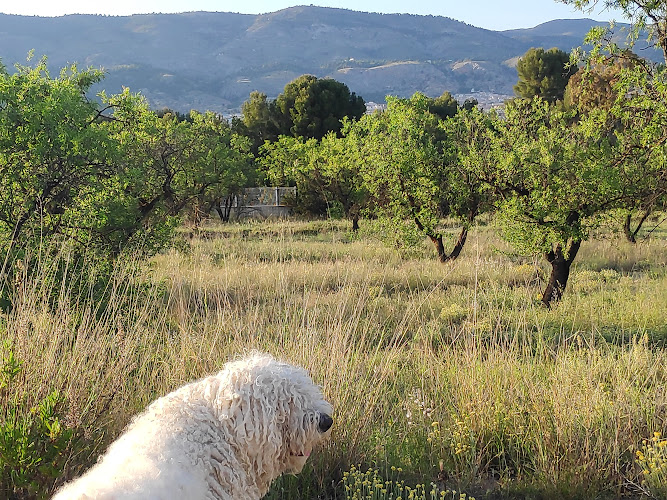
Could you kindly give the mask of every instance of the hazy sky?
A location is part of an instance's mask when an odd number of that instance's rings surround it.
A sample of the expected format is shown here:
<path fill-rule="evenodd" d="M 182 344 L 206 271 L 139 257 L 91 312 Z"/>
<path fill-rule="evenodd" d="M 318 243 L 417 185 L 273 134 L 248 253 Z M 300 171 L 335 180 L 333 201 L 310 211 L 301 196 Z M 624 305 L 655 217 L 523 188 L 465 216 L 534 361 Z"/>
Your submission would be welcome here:
<path fill-rule="evenodd" d="M 551 19 L 591 17 L 598 20 L 623 19 L 616 13 L 597 9 L 591 13 L 583 13 L 554 0 L 321 0 L 235 0 L 118 0 L 102 1 L 80 0 L 0 0 L 0 12 L 10 14 L 53 16 L 78 13 L 120 15 L 128 15 L 138 13 L 205 11 L 236 12 L 256 14 L 270 12 L 295 5 L 310 4 L 371 12 L 404 13 L 445 16 L 480 27 L 496 30 L 531 27 Z"/>

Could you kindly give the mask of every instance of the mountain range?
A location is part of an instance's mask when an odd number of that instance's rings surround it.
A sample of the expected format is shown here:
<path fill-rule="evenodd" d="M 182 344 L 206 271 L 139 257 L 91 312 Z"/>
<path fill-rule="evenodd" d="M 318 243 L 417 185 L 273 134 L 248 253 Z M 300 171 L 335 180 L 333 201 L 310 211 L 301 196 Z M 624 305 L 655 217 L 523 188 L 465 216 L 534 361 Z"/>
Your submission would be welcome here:
<path fill-rule="evenodd" d="M 102 67 L 108 75 L 96 89 L 116 94 L 125 86 L 146 96 L 154 109 L 167 107 L 181 111 L 193 109 L 230 113 L 237 111 L 253 90 L 259 90 L 271 97 L 278 96 L 287 82 L 304 73 L 340 80 L 367 101 L 383 102 L 387 94 L 408 96 L 418 90 L 434 97 L 448 91 L 455 95 L 474 92 L 507 97 L 517 80 L 516 60 L 531 47 L 558 48 L 567 51 L 580 45 L 590 27 L 607 24 L 587 19 L 550 21 L 530 29 L 490 31 L 445 17 L 370 13 L 331 8 L 300 6 L 260 15 L 201 12 L 125 16 L 73 15 L 50 18 L 0 14 L 0 57 L 5 65 L 24 64 L 28 53 L 33 50 L 36 57 L 46 56 L 52 71 L 75 62 L 80 67 Z M 648 48 L 640 55 L 658 60 L 662 54 Z"/>

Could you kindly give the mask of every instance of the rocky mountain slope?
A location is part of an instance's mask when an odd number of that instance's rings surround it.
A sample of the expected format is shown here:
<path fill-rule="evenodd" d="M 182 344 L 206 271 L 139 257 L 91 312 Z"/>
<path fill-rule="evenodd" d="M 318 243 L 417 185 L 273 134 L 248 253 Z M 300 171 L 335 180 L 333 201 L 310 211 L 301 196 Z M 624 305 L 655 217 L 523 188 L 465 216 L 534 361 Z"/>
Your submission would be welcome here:
<path fill-rule="evenodd" d="M 418 90 L 434 96 L 446 90 L 456 94 L 474 90 L 497 94 L 511 94 L 516 78 L 515 59 L 532 46 L 557 47 L 568 50 L 579 44 L 590 27 L 599 23 L 589 20 L 565 20 L 553 21 L 528 30 L 489 31 L 444 17 L 369 13 L 311 6 L 291 8 L 263 15 L 247 15 L 227 13 L 202 13 L 137 15 L 125 17 L 75 15 L 53 18 L 0 15 L 0 57 L 6 66 L 23 61 L 32 49 L 37 57 L 45 55 L 54 71 L 70 63 L 104 68 L 108 75 L 100 87 L 113 94 L 125 86 L 145 94 L 154 108 L 169 107 L 182 111 L 193 109 L 229 112 L 237 110 L 252 90 L 259 90 L 274 98 L 289 80 L 306 73 L 338 79 L 369 101 L 382 102 L 387 94 L 408 96 Z"/>

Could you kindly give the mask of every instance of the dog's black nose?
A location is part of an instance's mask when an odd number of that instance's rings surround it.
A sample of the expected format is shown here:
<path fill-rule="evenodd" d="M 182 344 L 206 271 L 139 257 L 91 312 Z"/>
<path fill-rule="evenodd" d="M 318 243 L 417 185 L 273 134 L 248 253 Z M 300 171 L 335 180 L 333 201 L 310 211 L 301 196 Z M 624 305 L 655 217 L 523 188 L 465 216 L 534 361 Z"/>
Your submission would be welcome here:
<path fill-rule="evenodd" d="M 319 424 L 319 430 L 322 434 L 323 433 L 330 429 L 333 423 L 333 421 L 332 417 L 327 414 L 322 413 L 321 415 L 320 413 Z"/>

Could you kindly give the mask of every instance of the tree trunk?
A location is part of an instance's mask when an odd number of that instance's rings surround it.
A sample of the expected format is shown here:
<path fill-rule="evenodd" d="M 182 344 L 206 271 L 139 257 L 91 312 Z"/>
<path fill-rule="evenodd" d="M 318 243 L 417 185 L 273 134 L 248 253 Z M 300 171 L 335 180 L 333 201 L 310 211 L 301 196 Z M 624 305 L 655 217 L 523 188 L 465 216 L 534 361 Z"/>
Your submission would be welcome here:
<path fill-rule="evenodd" d="M 426 231 L 421 221 L 417 215 L 418 211 L 418 207 L 414 199 L 405 188 L 402 179 L 400 179 L 401 184 L 401 188 L 406 195 L 413 215 L 414 220 L 418 229 L 426 234 L 432 241 L 436 248 L 440 263 L 444 263 L 455 260 L 459 255 L 465 243 L 467 236 L 467 226 L 462 227 L 459 237 L 450 255 L 445 252 L 441 234 L 431 234 Z M 467 218 L 469 223 L 471 224 L 477 212 L 478 204 L 470 213 Z"/>
<path fill-rule="evenodd" d="M 632 243 L 636 243 L 636 233 L 632 231 L 631 226 L 631 213 L 628 213 L 624 221 L 623 228 L 625 236 L 628 242 Z"/>
<path fill-rule="evenodd" d="M 436 248 L 437 254 L 438 254 L 438 258 L 441 263 L 444 263 L 448 261 L 448 257 L 445 251 L 443 241 L 442 235 L 433 236 L 435 235 L 427 235 Z"/>
<path fill-rule="evenodd" d="M 633 230 L 631 226 L 632 220 L 632 212 L 628 212 L 624 221 L 623 228 L 627 241 L 633 244 L 637 242 L 637 236 L 643 224 L 648 218 L 651 213 L 651 210 L 646 210 L 643 215 L 639 220 L 634 230 Z"/>
<path fill-rule="evenodd" d="M 463 227 L 460 233 L 456 243 L 449 257 L 450 260 L 454 260 L 458 257 L 462 250 L 467 238 L 467 228 Z"/>
<path fill-rule="evenodd" d="M 359 219 L 358 215 L 354 215 L 352 218 L 352 231 L 355 232 L 359 230 Z"/>
<path fill-rule="evenodd" d="M 559 243 L 556 248 L 545 255 L 547 261 L 551 264 L 552 268 L 548 283 L 542 297 L 542 301 L 546 307 L 550 307 L 553 302 L 557 302 L 561 299 L 566 287 L 569 276 L 572 263 L 578 252 L 582 241 L 576 240 L 569 243 L 567 253 L 563 252 L 562 246 Z"/>
<path fill-rule="evenodd" d="M 217 203 L 214 208 L 221 220 L 221 221 L 226 223 L 229 222 L 233 206 L 234 196 L 232 195 L 228 195 Z"/>
<path fill-rule="evenodd" d="M 360 206 L 356 203 L 351 203 L 344 206 L 347 217 L 349 217 L 352 222 L 352 231 L 355 232 L 359 230 Z"/>
<path fill-rule="evenodd" d="M 464 226 L 461 231 L 458 239 L 451 253 L 447 254 L 444 247 L 442 235 L 432 235 L 428 234 L 428 236 L 436 248 L 438 258 L 441 263 L 444 263 L 455 260 L 461 253 L 467 237 L 467 230 Z"/>

